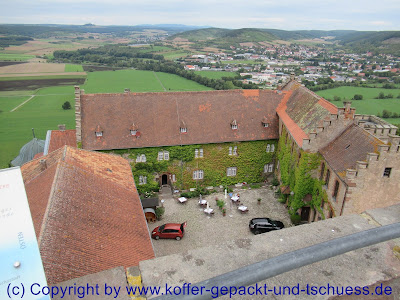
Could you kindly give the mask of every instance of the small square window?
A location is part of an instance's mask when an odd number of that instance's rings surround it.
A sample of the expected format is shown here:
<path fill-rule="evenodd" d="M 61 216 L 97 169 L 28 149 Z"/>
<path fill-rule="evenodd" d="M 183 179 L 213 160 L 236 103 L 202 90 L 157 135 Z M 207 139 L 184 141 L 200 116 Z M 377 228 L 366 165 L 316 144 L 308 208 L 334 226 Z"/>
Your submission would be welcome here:
<path fill-rule="evenodd" d="M 187 133 L 187 128 L 186 127 L 184 128 L 181 127 L 180 130 L 181 133 Z"/>
<path fill-rule="evenodd" d="M 98 137 L 102 137 L 103 136 L 103 132 L 101 131 L 99 132 L 95 132 L 97 138 Z"/>
<path fill-rule="evenodd" d="M 389 179 L 391 172 L 392 168 L 385 168 L 383 175 L 383 177 L 388 177 Z"/>
<path fill-rule="evenodd" d="M 135 136 L 137 134 L 137 130 L 130 130 L 130 134 L 133 136 Z"/>
<path fill-rule="evenodd" d="M 270 152 L 271 146 L 269 143 L 266 148 L 266 151 L 267 153 Z"/>
<path fill-rule="evenodd" d="M 140 175 L 139 178 L 139 185 L 147 184 L 147 176 L 144 176 Z"/>
<path fill-rule="evenodd" d="M 233 149 L 233 155 L 237 155 L 237 146 L 234 146 Z"/>
<path fill-rule="evenodd" d="M 164 156 L 164 154 L 161 150 L 159 153 L 158 151 L 158 160 L 163 160 Z"/>
<path fill-rule="evenodd" d="M 195 149 L 195 158 L 198 158 L 199 154 L 199 150 L 197 149 Z"/>
<path fill-rule="evenodd" d="M 230 167 L 228 168 L 227 169 L 227 176 L 236 176 L 237 172 L 237 168 L 235 167 Z"/>
<path fill-rule="evenodd" d="M 176 182 L 176 175 L 174 174 L 172 174 L 172 181 L 175 182 Z"/>
<path fill-rule="evenodd" d="M 197 170 L 193 171 L 193 178 L 194 180 L 203 179 L 204 175 L 204 174 L 203 170 Z"/>
<path fill-rule="evenodd" d="M 202 159 L 203 155 L 203 149 L 201 149 L 203 148 L 199 149 L 199 157 L 201 157 Z"/>
<path fill-rule="evenodd" d="M 274 152 L 275 150 L 275 146 L 273 143 L 271 146 L 271 152 Z"/>
<path fill-rule="evenodd" d="M 146 162 L 146 155 L 142 154 L 140 158 L 141 163 L 142 162 Z"/>
<path fill-rule="evenodd" d="M 231 127 L 233 130 L 237 130 L 238 128 L 237 124 L 232 124 Z"/>
<path fill-rule="evenodd" d="M 263 123 L 263 127 L 266 128 L 270 125 L 267 123 Z"/>
<path fill-rule="evenodd" d="M 164 160 L 169 160 L 169 152 L 168 151 L 164 151 Z"/>
<path fill-rule="evenodd" d="M 232 152 L 232 147 L 229 147 L 229 155 L 232 155 L 233 151 Z"/>
<path fill-rule="evenodd" d="M 274 165 L 273 164 L 269 164 L 268 171 L 269 172 L 273 172 L 273 167 Z"/>

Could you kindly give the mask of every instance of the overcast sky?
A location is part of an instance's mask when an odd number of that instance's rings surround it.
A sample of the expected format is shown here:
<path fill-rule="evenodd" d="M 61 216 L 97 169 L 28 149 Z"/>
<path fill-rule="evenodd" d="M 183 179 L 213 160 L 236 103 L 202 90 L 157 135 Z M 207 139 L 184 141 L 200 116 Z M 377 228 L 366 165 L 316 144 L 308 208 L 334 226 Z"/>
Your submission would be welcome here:
<path fill-rule="evenodd" d="M 301 0 L 285 0 L 281 1 L 271 0 L 155 0 L 23 0 L 0 0 L 0 23 L 29 24 L 78 24 L 93 23 L 97 25 L 128 25 L 151 24 L 178 24 L 208 26 L 226 28 L 271 28 L 291 30 L 306 29 L 319 29 L 326 30 L 343 29 L 366 30 L 400 30 L 400 0 Z"/>

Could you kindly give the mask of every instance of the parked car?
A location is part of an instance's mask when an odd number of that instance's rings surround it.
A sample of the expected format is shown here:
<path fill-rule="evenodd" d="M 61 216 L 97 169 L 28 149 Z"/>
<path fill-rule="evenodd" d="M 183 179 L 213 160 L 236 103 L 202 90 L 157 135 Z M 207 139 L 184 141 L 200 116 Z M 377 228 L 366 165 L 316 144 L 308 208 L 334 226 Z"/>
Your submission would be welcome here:
<path fill-rule="evenodd" d="M 157 240 L 161 238 L 168 238 L 175 239 L 179 241 L 184 235 L 185 228 L 187 224 L 187 222 L 185 222 L 181 224 L 177 223 L 168 223 L 157 227 L 153 230 L 151 235 L 152 237 L 153 238 Z"/>
<path fill-rule="evenodd" d="M 252 218 L 249 223 L 249 227 L 250 231 L 256 235 L 261 233 L 268 232 L 274 230 L 278 230 L 284 228 L 284 224 L 280 221 L 276 221 L 268 218 Z"/>

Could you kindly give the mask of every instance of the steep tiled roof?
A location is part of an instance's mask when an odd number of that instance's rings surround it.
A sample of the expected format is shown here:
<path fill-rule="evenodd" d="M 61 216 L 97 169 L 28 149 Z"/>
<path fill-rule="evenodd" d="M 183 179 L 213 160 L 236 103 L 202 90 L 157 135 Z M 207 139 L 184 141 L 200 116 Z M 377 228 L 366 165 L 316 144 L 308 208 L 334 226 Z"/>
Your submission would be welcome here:
<path fill-rule="evenodd" d="M 366 161 L 367 153 L 376 152 L 379 144 L 383 144 L 383 142 L 357 125 L 352 124 L 341 134 L 334 140 L 324 148 L 320 150 L 320 152 L 331 167 L 337 174 L 343 178 L 347 169 L 355 169 L 357 161 Z"/>
<path fill-rule="evenodd" d="M 76 130 L 52 130 L 51 132 L 51 136 L 47 153 L 50 153 L 66 145 L 74 147 L 76 147 Z"/>
<path fill-rule="evenodd" d="M 338 110 L 337 107 L 296 82 L 292 81 L 283 89 L 286 91 L 291 92 L 291 94 L 287 101 L 278 108 L 278 114 L 300 147 L 302 146 L 303 138 L 307 138 L 309 133 L 315 130 L 325 118 L 330 116 L 330 114 L 337 114 Z"/>
<path fill-rule="evenodd" d="M 252 90 L 231 90 L 227 91 L 187 92 L 153 93 L 94 94 L 81 95 L 82 135 L 82 148 L 94 150 L 132 148 L 175 145 L 215 143 L 237 141 L 248 141 L 278 138 L 278 119 L 276 113 L 276 108 L 284 95 L 274 91 Z M 130 129 L 133 123 L 137 126 L 138 133 L 135 137 L 130 134 Z M 96 137 L 95 131 L 98 125 L 103 129 L 103 137 Z M 261 123 L 265 116 L 271 122 L 267 128 Z M 187 133 L 181 133 L 179 128 L 183 121 L 187 129 Z M 238 130 L 232 130 L 231 125 L 232 120 L 237 120 Z"/>
<path fill-rule="evenodd" d="M 52 284 L 119 266 L 128 267 L 138 265 L 139 261 L 154 258 L 154 253 L 140 200 L 134 182 L 129 163 L 124 159 L 117 156 L 78 149 L 66 146 L 39 159 L 26 164 L 21 167 L 36 233 L 38 237 L 41 254 L 48 282 Z"/>

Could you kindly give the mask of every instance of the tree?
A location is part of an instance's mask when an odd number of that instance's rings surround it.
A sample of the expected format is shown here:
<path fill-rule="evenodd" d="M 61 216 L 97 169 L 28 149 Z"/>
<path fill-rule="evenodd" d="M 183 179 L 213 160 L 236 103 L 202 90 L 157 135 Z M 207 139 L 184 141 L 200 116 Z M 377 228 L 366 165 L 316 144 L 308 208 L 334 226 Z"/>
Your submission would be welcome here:
<path fill-rule="evenodd" d="M 355 100 L 362 100 L 363 99 L 363 95 L 357 94 L 355 94 L 353 98 Z"/>
<path fill-rule="evenodd" d="M 383 118 L 390 118 L 392 114 L 391 112 L 387 110 L 383 110 L 382 115 Z"/>
<path fill-rule="evenodd" d="M 62 107 L 64 110 L 68 110 L 71 109 L 71 105 L 69 101 L 66 101 L 62 106 Z"/>
<path fill-rule="evenodd" d="M 382 92 L 380 92 L 377 98 L 380 99 L 384 99 L 385 97 L 384 93 Z"/>

